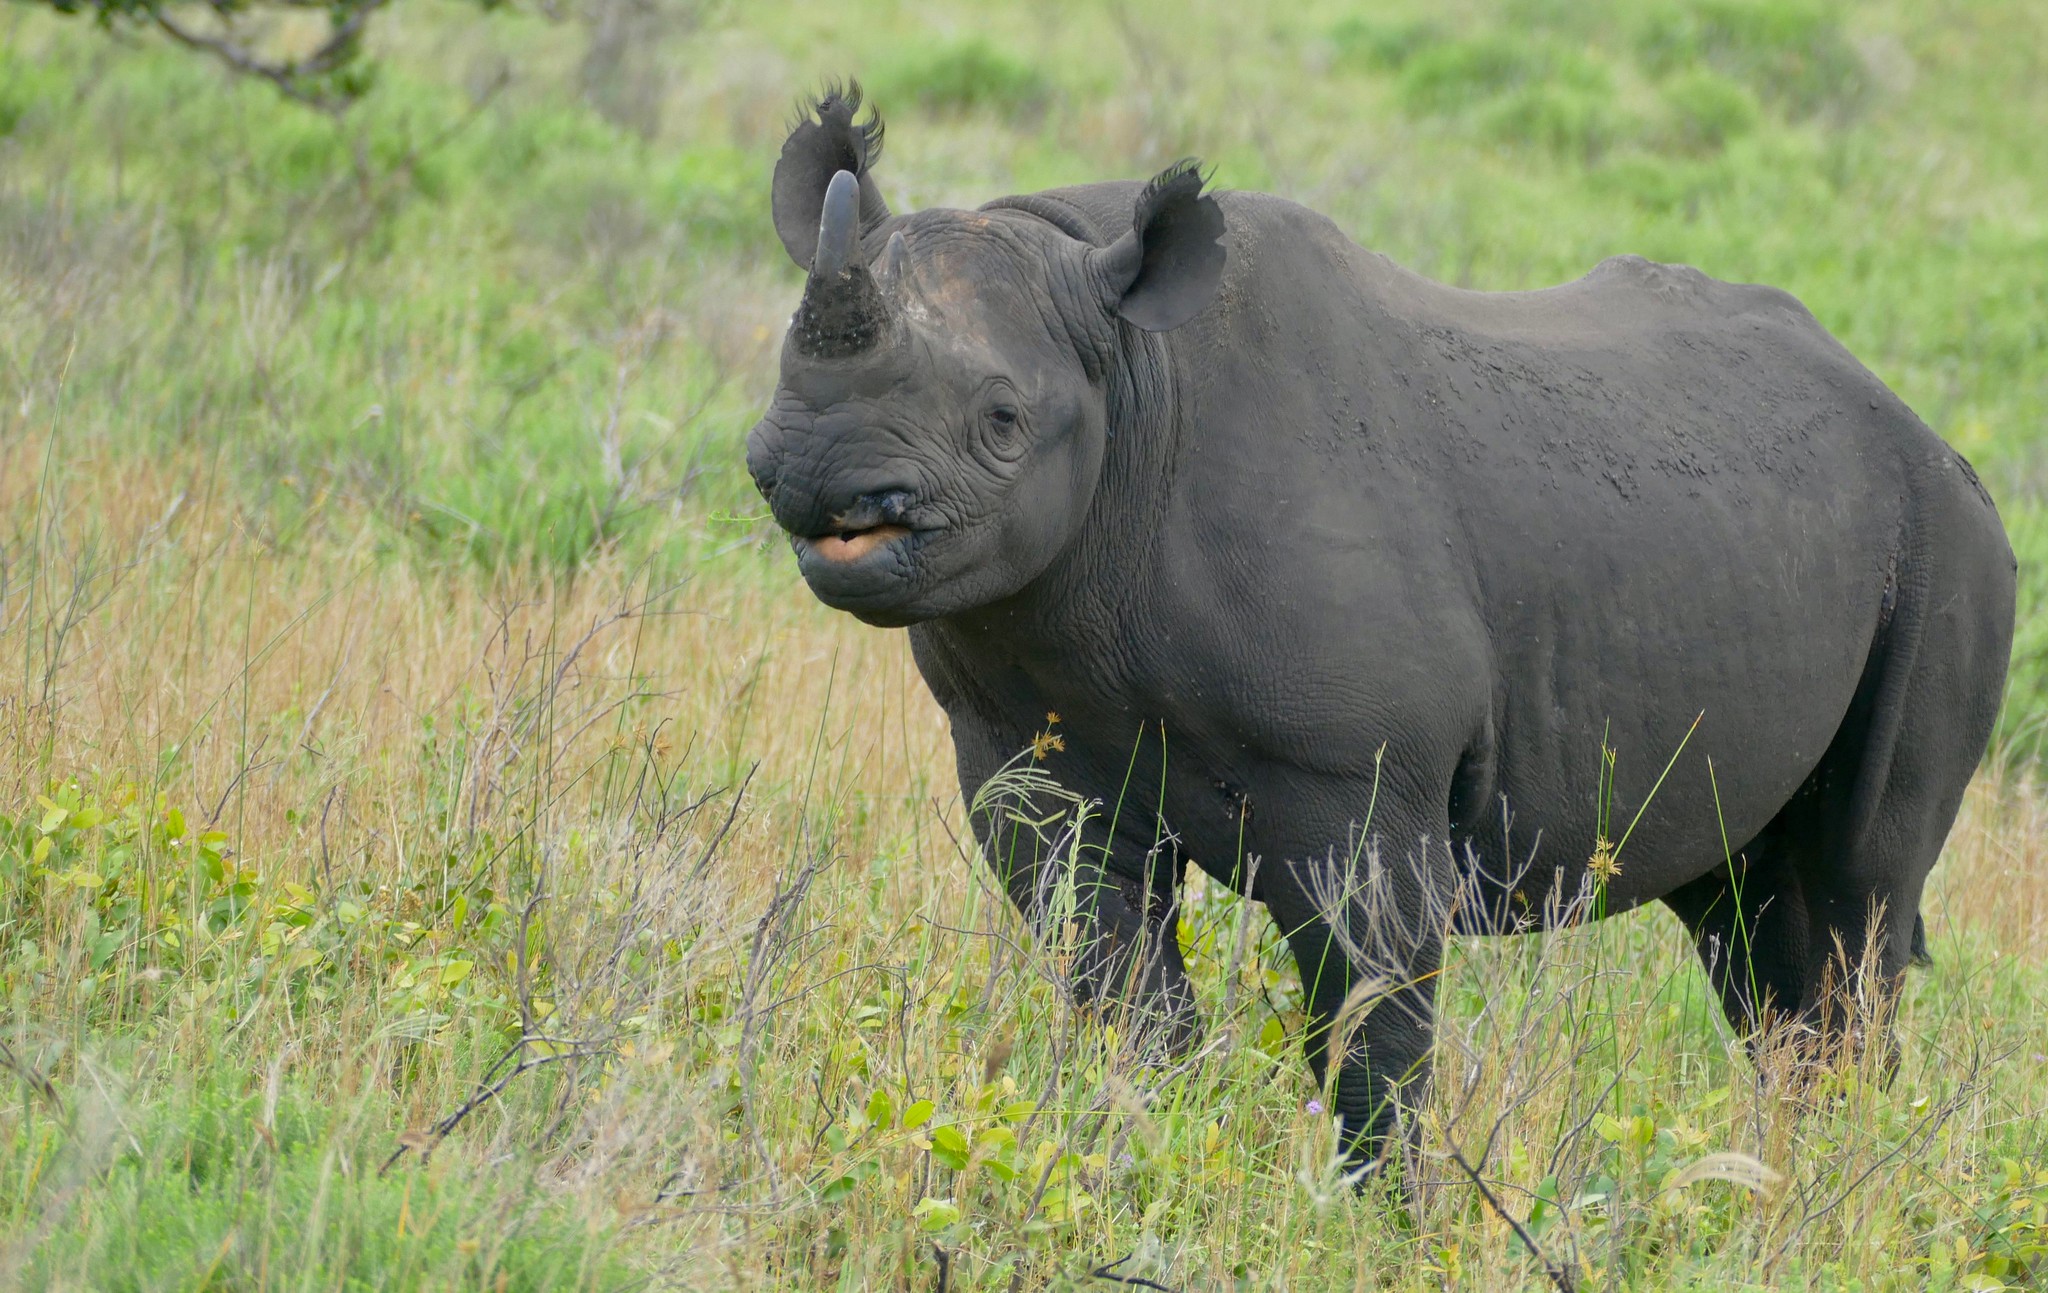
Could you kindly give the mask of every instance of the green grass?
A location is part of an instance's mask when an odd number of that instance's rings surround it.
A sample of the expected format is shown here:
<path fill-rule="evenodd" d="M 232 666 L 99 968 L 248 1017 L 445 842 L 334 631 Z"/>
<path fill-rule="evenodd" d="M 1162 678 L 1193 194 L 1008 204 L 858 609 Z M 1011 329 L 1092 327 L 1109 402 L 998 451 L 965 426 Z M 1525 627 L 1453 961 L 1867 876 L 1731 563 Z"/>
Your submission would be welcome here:
<path fill-rule="evenodd" d="M 296 1083 L 283 1090 L 245 1090 L 216 1078 L 211 1084 L 153 1090 L 143 1118 L 114 1126 L 109 1108 L 81 1106 L 67 1126 L 45 1116 L 15 1151 L 16 1160 L 56 1182 L 39 1213 L 15 1214 L 14 1225 L 47 1236 L 16 1275 L 22 1286 L 136 1290 L 170 1287 L 470 1287 L 533 1290 L 622 1287 L 638 1276 L 615 1252 L 615 1236 L 549 1214 L 542 1185 L 517 1173 L 437 1168 L 382 1177 L 369 1170 L 389 1152 L 388 1103 L 372 1099 L 335 1111 L 332 1092 L 313 1092 Z M 89 1196 L 64 1198 L 89 1180 Z"/>
<path fill-rule="evenodd" d="M 1108 1287 L 1098 1267 L 1183 1288 L 1540 1286 L 1542 1273 L 1448 1157 L 1476 1161 L 1544 1248 L 1595 1287 L 1986 1288 L 2039 1281 L 2047 1244 L 2048 805 L 2030 775 L 2048 701 L 2048 12 L 2030 1 L 1504 0 L 1253 8 L 1215 3 L 690 6 L 676 1 L 637 18 L 631 56 L 602 53 L 595 22 L 410 2 L 379 16 L 377 90 L 340 123 L 292 107 L 188 54 L 17 7 L 0 10 L 0 1028 L 0 1284 L 61 1288 L 934 1287 L 943 1250 L 956 1288 Z M 1290 194 L 1421 272 L 1486 289 L 1543 286 L 1630 251 L 1790 289 L 1984 473 L 2022 558 L 2022 617 L 1998 774 L 1976 791 L 1928 905 L 1937 964 L 1910 981 L 1900 1077 L 1888 1090 L 1850 1073 L 1811 1108 L 1782 1098 L 1729 1037 L 1676 924 L 1659 910 L 1544 939 L 1461 944 L 1447 973 L 1439 1084 L 1407 1204 L 1344 1190 L 1299 1052 L 1300 989 L 1264 916 L 1200 889 L 1182 927 L 1215 1049 L 1166 1071 L 1066 1002 L 1060 945 L 1034 945 L 961 849 L 949 746 L 896 636 L 828 615 L 798 585 L 739 462 L 798 284 L 767 220 L 767 178 L 798 92 L 859 74 L 891 121 L 883 189 L 902 208 L 1145 172 L 1195 152 L 1229 185 Z M 1685 1175 L 1717 1151 L 1747 1155 L 1782 1178 L 1764 1188 Z"/>

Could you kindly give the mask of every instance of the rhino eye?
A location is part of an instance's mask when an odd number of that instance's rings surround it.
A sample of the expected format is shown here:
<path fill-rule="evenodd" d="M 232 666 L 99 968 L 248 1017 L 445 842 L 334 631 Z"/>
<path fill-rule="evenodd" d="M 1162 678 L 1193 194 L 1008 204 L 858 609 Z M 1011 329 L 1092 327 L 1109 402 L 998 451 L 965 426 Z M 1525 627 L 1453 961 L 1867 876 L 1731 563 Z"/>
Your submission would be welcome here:
<path fill-rule="evenodd" d="M 1006 433 L 1014 430 L 1018 422 L 1018 412 L 1013 408 L 1005 405 L 992 408 L 987 415 L 988 419 L 997 430 Z"/>

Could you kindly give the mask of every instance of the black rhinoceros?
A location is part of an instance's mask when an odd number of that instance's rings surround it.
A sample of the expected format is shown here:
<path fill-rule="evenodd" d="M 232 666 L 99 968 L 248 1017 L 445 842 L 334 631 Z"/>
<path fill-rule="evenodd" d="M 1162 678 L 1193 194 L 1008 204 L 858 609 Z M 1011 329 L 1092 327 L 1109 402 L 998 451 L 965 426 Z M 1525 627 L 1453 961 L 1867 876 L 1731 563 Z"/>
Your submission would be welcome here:
<path fill-rule="evenodd" d="M 871 173 L 880 133 L 854 91 L 828 93 L 787 139 L 773 182 L 774 225 L 809 280 L 785 342 L 775 402 L 748 438 L 748 465 L 817 597 L 878 626 L 909 626 L 916 663 L 951 724 L 963 794 L 975 792 L 1059 715 L 1064 749 L 1040 738 L 1044 767 L 1065 786 L 1120 808 L 1093 816 L 1080 855 L 1089 983 L 1190 1036 L 1190 992 L 1172 931 L 1186 861 L 1263 902 L 1291 940 L 1309 997 L 1308 1060 L 1324 1076 L 1332 1019 L 1360 983 L 1363 1022 L 1337 1061 L 1334 1104 L 1355 1152 L 1372 1153 L 1427 1074 L 1435 976 L 1446 934 L 1521 931 L 1560 911 L 1612 913 L 1661 899 L 1687 923 L 1737 1028 L 1793 1018 L 1823 1040 L 1852 1034 L 1841 955 L 1875 947 L 1882 982 L 1895 982 L 1917 947 L 1921 892 L 1992 730 L 2010 653 L 2016 566 L 1994 505 L 1970 467 L 1786 293 L 1625 256 L 1550 290 L 1490 294 L 1440 286 L 1357 246 L 1326 218 L 1276 196 L 1205 190 L 1197 168 L 998 199 L 977 210 L 889 211 Z M 1027 913 L 1046 901 L 1041 858 L 1017 853 L 996 812 L 976 823 L 986 853 Z"/>

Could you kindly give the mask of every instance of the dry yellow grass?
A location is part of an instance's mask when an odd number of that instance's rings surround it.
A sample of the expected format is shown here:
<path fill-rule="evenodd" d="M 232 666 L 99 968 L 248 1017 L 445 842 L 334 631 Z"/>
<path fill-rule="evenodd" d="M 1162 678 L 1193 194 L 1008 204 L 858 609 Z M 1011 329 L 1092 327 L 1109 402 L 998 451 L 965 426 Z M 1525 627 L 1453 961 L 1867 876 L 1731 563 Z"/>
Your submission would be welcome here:
<path fill-rule="evenodd" d="M 915 676 L 902 635 L 875 633 L 796 594 L 793 582 L 714 574 L 681 579 L 603 559 L 578 574 L 490 579 L 465 566 L 437 574 L 380 559 L 367 526 L 341 541 L 273 548 L 212 492 L 205 465 L 171 469 L 135 459 L 65 460 L 61 496 L 41 503 L 55 541 L 44 588 L 9 608 L 37 631 L 13 635 L 28 653 L 9 681 L 8 712 L 19 737 L 3 774 L 15 798 L 40 790 L 38 765 L 69 770 L 147 768 L 176 744 L 182 776 L 233 811 L 247 851 L 266 853 L 290 846 L 282 814 L 313 790 L 377 770 L 357 816 L 385 817 L 425 792 L 414 757 L 423 724 L 488 720 L 551 669 L 561 672 L 554 694 L 559 729 L 556 774 L 635 733 L 658 729 L 663 745 L 720 769 L 759 763 L 759 782 L 778 794 L 813 774 L 820 803 L 854 798 L 889 808 L 877 829 L 910 827 L 952 783 L 943 719 Z M 33 515 L 41 445 L 13 446 L 0 463 L 0 515 Z M 517 748 L 486 746 L 458 789 L 470 801 L 504 794 L 496 762 L 516 762 Z M 631 694 L 629 718 L 609 707 Z M 62 660 L 47 653 L 61 630 Z"/>
<path fill-rule="evenodd" d="M 2048 960 L 2048 797 L 2031 767 L 1987 771 L 1974 785 L 1955 826 L 1942 861 L 1931 882 L 1927 911 L 1933 935 L 1971 933 L 1983 939 L 1993 951 L 2035 967 Z"/>

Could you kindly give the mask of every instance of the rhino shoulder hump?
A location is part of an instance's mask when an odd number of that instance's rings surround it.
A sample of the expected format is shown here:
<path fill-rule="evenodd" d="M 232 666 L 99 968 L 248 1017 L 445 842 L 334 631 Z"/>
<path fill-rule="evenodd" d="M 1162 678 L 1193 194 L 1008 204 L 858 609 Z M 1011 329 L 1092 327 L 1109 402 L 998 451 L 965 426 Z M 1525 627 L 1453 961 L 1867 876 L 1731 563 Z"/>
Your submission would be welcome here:
<path fill-rule="evenodd" d="M 1634 253 L 1610 257 L 1600 262 L 1587 277 L 1594 280 L 1619 280 L 1673 301 L 1689 301 L 1708 295 L 1716 288 L 1725 286 L 1690 265 L 1656 262 Z"/>
<path fill-rule="evenodd" d="M 1671 304 L 1706 308 L 1729 317 L 1760 317 L 1804 327 L 1815 325 L 1816 319 L 1797 297 L 1779 288 L 1758 284 L 1733 283 L 1715 278 L 1690 265 L 1658 262 L 1632 254 L 1611 257 L 1599 263 L 1587 277 L 1589 281 L 1627 284 Z"/>

